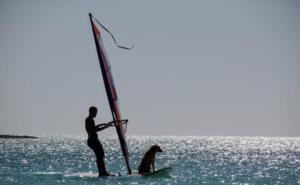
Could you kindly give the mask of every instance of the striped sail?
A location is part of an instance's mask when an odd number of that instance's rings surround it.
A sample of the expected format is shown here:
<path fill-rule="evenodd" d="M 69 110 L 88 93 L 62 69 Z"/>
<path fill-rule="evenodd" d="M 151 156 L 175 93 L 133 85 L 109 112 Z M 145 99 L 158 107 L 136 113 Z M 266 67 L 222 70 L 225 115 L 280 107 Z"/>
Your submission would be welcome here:
<path fill-rule="evenodd" d="M 128 172 L 128 174 L 131 174 L 131 170 L 129 164 L 129 155 L 126 141 L 125 139 L 124 128 L 120 111 L 118 103 L 118 98 L 113 78 L 112 76 L 111 67 L 107 58 L 102 40 L 101 34 L 95 23 L 91 14 L 89 14 L 96 46 L 100 67 L 106 91 L 107 96 L 111 111 L 114 122 L 115 121 L 116 125 L 115 125 L 122 151 L 123 154 L 125 159 Z"/>

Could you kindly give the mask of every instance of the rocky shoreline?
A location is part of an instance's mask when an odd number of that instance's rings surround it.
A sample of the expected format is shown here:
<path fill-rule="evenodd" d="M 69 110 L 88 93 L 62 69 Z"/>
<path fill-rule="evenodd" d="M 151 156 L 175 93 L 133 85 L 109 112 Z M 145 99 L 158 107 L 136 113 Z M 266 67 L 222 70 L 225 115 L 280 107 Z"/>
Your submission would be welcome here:
<path fill-rule="evenodd" d="M 35 139 L 39 138 L 34 136 L 20 135 L 0 135 L 0 139 L 8 139 L 12 138 L 19 139 Z"/>

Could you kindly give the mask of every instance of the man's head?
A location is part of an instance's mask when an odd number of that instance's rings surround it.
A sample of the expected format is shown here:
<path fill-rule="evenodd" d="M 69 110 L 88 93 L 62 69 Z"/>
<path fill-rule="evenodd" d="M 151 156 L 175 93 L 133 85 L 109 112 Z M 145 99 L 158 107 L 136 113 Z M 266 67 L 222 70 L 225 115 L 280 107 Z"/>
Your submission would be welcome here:
<path fill-rule="evenodd" d="M 95 106 L 91 106 L 89 109 L 89 112 L 90 116 L 95 117 L 97 114 L 97 108 Z"/>

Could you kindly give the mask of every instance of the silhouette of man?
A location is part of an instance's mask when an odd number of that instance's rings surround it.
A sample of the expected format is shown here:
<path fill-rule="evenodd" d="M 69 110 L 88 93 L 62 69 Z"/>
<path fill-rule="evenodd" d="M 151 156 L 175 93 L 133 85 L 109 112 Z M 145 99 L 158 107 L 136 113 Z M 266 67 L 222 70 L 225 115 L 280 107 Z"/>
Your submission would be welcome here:
<path fill-rule="evenodd" d="M 105 154 L 101 143 L 100 142 L 98 138 L 97 132 L 105 129 L 113 125 L 112 123 L 104 123 L 97 125 L 96 126 L 93 118 L 95 118 L 97 114 L 97 108 L 93 106 L 89 108 L 89 115 L 85 120 L 85 127 L 88 135 L 87 144 L 94 152 L 96 157 L 97 166 L 98 168 L 99 176 L 109 176 L 110 174 L 106 171 L 104 161 Z"/>

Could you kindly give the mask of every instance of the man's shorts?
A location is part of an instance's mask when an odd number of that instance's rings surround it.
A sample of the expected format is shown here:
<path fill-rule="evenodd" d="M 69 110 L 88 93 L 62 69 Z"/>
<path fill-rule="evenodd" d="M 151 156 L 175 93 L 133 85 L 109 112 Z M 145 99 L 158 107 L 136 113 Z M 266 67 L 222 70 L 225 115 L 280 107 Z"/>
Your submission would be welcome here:
<path fill-rule="evenodd" d="M 93 150 L 96 155 L 97 158 L 104 158 L 105 156 L 104 151 L 102 145 L 98 139 L 94 139 L 88 138 L 87 143 L 88 146 Z"/>

